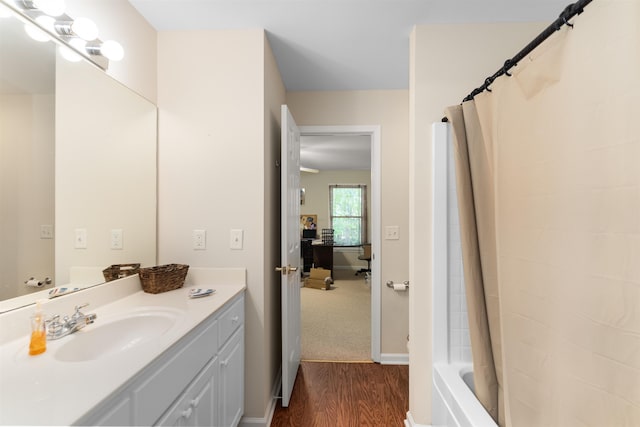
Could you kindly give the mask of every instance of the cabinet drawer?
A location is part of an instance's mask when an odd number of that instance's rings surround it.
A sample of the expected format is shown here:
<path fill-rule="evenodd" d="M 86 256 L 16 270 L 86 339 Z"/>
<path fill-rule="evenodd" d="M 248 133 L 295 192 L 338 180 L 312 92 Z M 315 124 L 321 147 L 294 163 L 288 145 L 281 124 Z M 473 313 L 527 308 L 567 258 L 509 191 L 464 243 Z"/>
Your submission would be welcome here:
<path fill-rule="evenodd" d="M 213 321 L 195 333 L 195 337 L 187 340 L 181 340 L 173 347 L 177 353 L 147 371 L 152 372 L 148 378 L 134 387 L 132 393 L 134 401 L 134 425 L 153 425 L 205 365 L 217 353 L 218 345 L 218 331 L 217 322 Z"/>
<path fill-rule="evenodd" d="M 241 298 L 234 302 L 220 317 L 218 321 L 220 330 L 219 341 L 221 347 L 227 340 L 244 322 L 244 298 Z"/>

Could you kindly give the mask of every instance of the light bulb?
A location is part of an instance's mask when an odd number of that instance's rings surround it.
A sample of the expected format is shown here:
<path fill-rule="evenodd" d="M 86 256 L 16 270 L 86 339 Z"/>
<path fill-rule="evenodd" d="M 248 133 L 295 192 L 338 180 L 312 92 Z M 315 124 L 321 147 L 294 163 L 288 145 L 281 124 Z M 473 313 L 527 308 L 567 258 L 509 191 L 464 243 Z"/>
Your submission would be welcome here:
<path fill-rule="evenodd" d="M 52 16 L 59 16 L 65 13 L 65 0 L 33 0 L 34 6 L 39 9 L 46 14 Z"/>
<path fill-rule="evenodd" d="M 76 52 L 66 46 L 61 45 L 60 47 L 59 45 L 59 51 L 62 57 L 67 60 L 71 62 L 77 62 L 81 60 L 82 59 L 80 55 Z"/>
<path fill-rule="evenodd" d="M 86 49 L 86 45 L 87 43 L 86 41 L 79 38 L 73 38 L 73 39 L 69 41 L 69 44 L 79 52 L 84 55 L 86 56 L 88 53 Z"/>
<path fill-rule="evenodd" d="M 0 4 L 0 18 L 5 18 L 13 16 L 13 11 L 8 7 L 1 3 Z"/>
<path fill-rule="evenodd" d="M 51 32 L 54 32 L 54 28 L 55 20 L 53 17 L 45 15 L 40 15 L 42 16 L 38 16 L 35 20 L 42 28 Z"/>
<path fill-rule="evenodd" d="M 117 42 L 113 40 L 108 40 L 101 44 L 100 50 L 101 54 L 110 60 L 115 61 L 119 61 L 123 59 L 124 55 L 124 50 L 122 46 Z"/>
<path fill-rule="evenodd" d="M 72 31 L 79 37 L 87 41 L 95 40 L 98 36 L 98 29 L 95 23 L 91 20 L 87 18 L 81 17 L 77 17 L 71 25 Z"/>
<path fill-rule="evenodd" d="M 50 40 L 50 36 L 44 31 L 38 27 L 30 23 L 25 23 L 25 29 L 26 33 L 34 40 L 41 42 L 45 42 Z"/>

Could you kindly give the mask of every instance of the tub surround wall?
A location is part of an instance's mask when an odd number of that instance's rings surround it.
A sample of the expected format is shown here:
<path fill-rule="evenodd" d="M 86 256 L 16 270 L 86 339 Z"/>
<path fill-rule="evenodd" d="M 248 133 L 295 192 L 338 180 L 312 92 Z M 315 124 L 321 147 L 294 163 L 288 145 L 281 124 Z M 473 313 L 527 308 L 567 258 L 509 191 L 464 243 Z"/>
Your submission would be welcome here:
<path fill-rule="evenodd" d="M 472 361 L 465 287 L 462 259 L 462 254 L 456 185 L 456 175 L 454 166 L 453 149 L 449 139 L 437 142 L 446 144 L 447 156 L 446 162 L 447 166 L 447 230 L 448 252 L 447 267 L 448 271 L 447 286 L 449 314 L 448 318 L 449 354 L 449 362 L 454 363 L 464 362 L 468 363 Z"/>

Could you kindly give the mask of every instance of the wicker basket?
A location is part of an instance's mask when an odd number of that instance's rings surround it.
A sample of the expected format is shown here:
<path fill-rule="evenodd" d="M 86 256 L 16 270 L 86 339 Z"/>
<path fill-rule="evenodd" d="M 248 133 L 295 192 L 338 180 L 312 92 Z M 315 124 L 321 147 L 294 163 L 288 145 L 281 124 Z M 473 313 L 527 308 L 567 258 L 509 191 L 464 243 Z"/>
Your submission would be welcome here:
<path fill-rule="evenodd" d="M 164 265 L 147 268 L 141 268 L 139 274 L 143 291 L 149 293 L 156 294 L 180 288 L 183 286 L 189 266 L 180 264 L 167 264 L 169 265 Z"/>
<path fill-rule="evenodd" d="M 136 274 L 139 272 L 140 267 L 140 263 L 132 263 L 130 264 L 118 264 L 112 265 L 103 270 L 103 276 L 107 282 L 121 278 Z"/>

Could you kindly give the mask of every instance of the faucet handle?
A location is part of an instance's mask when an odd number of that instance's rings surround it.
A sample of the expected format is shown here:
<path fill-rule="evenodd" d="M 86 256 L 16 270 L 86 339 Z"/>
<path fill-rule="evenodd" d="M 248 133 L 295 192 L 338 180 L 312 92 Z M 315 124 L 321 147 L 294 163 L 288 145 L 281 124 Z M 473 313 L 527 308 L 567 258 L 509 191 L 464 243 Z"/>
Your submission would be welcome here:
<path fill-rule="evenodd" d="M 77 305 L 76 305 L 74 311 L 75 309 L 73 316 L 72 314 L 72 319 L 76 321 L 82 317 L 86 316 L 80 311 L 80 310 L 88 306 L 90 304 L 88 303 L 83 303 L 85 304 Z"/>
<path fill-rule="evenodd" d="M 75 312 L 79 312 L 81 308 L 82 309 L 86 307 L 89 306 L 89 303 L 85 303 L 80 305 L 75 306 Z"/>
<path fill-rule="evenodd" d="M 59 320 L 60 316 L 56 314 L 57 315 L 53 315 L 50 319 L 45 320 L 46 327 L 48 335 L 54 335 L 58 333 L 62 328 L 62 324 Z"/>

